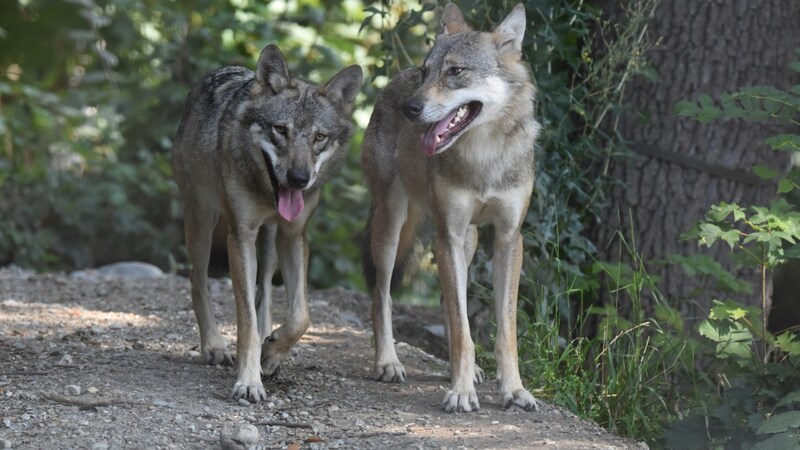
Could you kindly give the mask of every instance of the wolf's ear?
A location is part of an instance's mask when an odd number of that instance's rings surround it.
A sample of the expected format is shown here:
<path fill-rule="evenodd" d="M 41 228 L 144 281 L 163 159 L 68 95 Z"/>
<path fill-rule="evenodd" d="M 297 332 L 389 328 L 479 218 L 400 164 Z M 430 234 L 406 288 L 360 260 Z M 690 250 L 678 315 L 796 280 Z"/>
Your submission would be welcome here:
<path fill-rule="evenodd" d="M 525 9 L 522 4 L 517 4 L 508 15 L 493 31 L 495 42 L 500 53 L 517 53 L 521 52 L 526 25 L 526 18 Z"/>
<path fill-rule="evenodd" d="M 352 65 L 342 70 L 327 82 L 320 91 L 329 99 L 334 103 L 348 103 L 352 102 L 362 86 L 362 69 L 357 65 Z"/>
<path fill-rule="evenodd" d="M 439 31 L 439 35 L 445 35 L 465 31 L 470 31 L 471 29 L 464 19 L 464 17 L 461 11 L 456 5 L 451 2 L 446 5 L 442 13 Z"/>
<path fill-rule="evenodd" d="M 270 44 L 262 50 L 257 64 L 256 75 L 256 79 L 259 85 L 263 89 L 268 89 L 275 93 L 279 92 L 290 84 L 290 79 L 287 65 L 283 56 L 277 46 Z"/>

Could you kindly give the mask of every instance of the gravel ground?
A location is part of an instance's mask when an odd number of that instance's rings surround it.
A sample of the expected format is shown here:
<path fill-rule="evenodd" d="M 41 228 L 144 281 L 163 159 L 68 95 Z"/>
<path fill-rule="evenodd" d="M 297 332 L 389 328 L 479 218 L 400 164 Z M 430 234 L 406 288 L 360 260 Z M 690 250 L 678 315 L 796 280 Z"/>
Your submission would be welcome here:
<path fill-rule="evenodd" d="M 562 409 L 540 401 L 541 411 L 501 410 L 495 383 L 483 383 L 478 389 L 482 410 L 473 414 L 446 414 L 438 407 L 448 383 L 445 363 L 424 351 L 401 342 L 397 350 L 409 374 L 405 384 L 382 384 L 369 379 L 372 355 L 368 299 L 362 294 L 337 289 L 310 293 L 312 325 L 276 377 L 264 381 L 270 400 L 260 404 L 233 401 L 229 396 L 236 377 L 235 369 L 203 365 L 199 359 L 199 336 L 191 306 L 189 280 L 171 275 L 135 280 L 31 273 L 8 267 L 0 272 L 0 448 L 31 449 L 201 449 L 288 448 L 406 449 L 477 448 L 613 449 L 646 448 L 644 444 L 620 438 Z M 211 280 L 214 307 L 225 337 L 235 343 L 234 310 L 230 283 L 225 280 Z M 280 324 L 286 305 L 279 294 L 274 311 Z"/>

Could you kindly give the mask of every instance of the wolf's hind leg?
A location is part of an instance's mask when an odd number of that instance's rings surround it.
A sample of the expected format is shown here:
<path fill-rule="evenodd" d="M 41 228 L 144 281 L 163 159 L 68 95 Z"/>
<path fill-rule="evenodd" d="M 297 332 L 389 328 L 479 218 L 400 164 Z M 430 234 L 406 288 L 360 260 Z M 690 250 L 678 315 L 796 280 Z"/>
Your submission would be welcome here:
<path fill-rule="evenodd" d="M 210 305 L 208 286 L 208 269 L 213 230 L 217 223 L 219 217 L 217 212 L 203 209 L 200 202 L 186 202 L 192 207 L 186 207 L 185 220 L 185 235 L 188 254 L 192 264 L 191 277 L 191 292 L 193 307 L 198 323 L 201 341 L 201 354 L 204 362 L 211 365 L 233 365 L 233 358 L 231 353 L 228 349 L 226 340 L 220 335 L 214 315 Z"/>
<path fill-rule="evenodd" d="M 419 219 L 419 213 L 415 208 L 410 207 L 407 195 L 399 180 L 395 180 L 395 186 L 386 189 L 386 197 L 376 195 L 370 220 L 370 250 L 376 273 L 375 285 L 372 289 L 372 314 L 375 345 L 374 376 L 376 380 L 384 382 L 401 382 L 405 380 L 406 372 L 397 355 L 394 343 L 392 324 L 392 309 L 391 286 L 392 274 L 398 264 L 404 260 L 413 245 L 416 226 Z"/>

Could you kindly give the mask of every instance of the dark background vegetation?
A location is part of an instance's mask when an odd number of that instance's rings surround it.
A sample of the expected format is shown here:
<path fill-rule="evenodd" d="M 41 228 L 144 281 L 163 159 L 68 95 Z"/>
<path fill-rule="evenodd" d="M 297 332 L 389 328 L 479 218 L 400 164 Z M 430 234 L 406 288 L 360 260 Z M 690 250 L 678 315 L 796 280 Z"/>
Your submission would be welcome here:
<path fill-rule="evenodd" d="M 797 444 L 800 420 L 792 421 L 799 395 L 793 334 L 775 336 L 762 326 L 771 301 L 765 294 L 773 270 L 800 254 L 792 245 L 800 238 L 799 222 L 792 201 L 764 210 L 777 191 L 788 193 L 798 186 L 788 158 L 796 150 L 800 89 L 797 85 L 798 5 L 780 1 L 748 2 L 525 0 L 529 26 L 522 46 L 539 90 L 538 115 L 544 126 L 538 149 L 534 198 L 524 226 L 526 256 L 520 292 L 520 359 L 525 382 L 547 399 L 563 404 L 619 433 L 678 448 L 749 445 Z M 367 74 L 354 115 L 358 127 L 347 164 L 324 189 L 322 205 L 311 224 L 310 286 L 364 289 L 357 257 L 369 201 L 358 166 L 360 144 L 376 93 L 399 69 L 420 63 L 435 36 L 437 1 L 228 0 L 15 0 L 0 2 L 0 266 L 14 264 L 39 270 L 71 270 L 125 260 L 147 261 L 179 274 L 186 270 L 181 215 L 169 163 L 170 148 L 190 85 L 208 71 L 227 64 L 253 67 L 262 47 L 276 42 L 287 57 L 292 72 L 319 83 L 350 64 L 360 64 Z M 471 270 L 471 313 L 479 347 L 490 349 L 491 229 L 487 229 Z M 423 235 L 413 282 L 401 298 L 435 306 L 437 297 L 432 255 Z M 516 2 L 457 1 L 474 27 L 487 30 L 499 22 Z M 741 208 L 726 207 L 706 214 L 713 203 L 740 202 Z M 784 136 L 771 148 L 760 143 L 770 135 Z M 479 358 L 491 369 L 491 351 L 479 350 Z M 736 90 L 749 85 L 774 85 L 773 90 Z M 798 291 L 780 285 L 790 302 Z M 730 244 L 700 251 L 720 240 Z M 765 179 L 753 177 L 755 164 Z M 678 118 L 673 105 L 684 102 Z M 719 118 L 722 129 L 706 123 Z"/>

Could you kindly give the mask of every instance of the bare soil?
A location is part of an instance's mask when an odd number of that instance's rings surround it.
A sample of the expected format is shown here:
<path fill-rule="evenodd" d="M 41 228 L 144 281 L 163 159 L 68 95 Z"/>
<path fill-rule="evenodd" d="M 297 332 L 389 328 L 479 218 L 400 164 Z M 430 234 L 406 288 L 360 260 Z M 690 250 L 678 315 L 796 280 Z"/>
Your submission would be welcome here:
<path fill-rule="evenodd" d="M 326 448 L 488 448 L 613 449 L 646 448 L 644 444 L 620 438 L 558 407 L 540 401 L 540 412 L 501 409 L 494 383 L 483 383 L 478 389 L 482 409 L 478 413 L 446 414 L 439 407 L 448 383 L 446 363 L 423 350 L 401 342 L 397 350 L 409 374 L 404 384 L 382 384 L 370 379 L 372 355 L 368 300 L 363 294 L 340 290 L 310 292 L 312 325 L 276 377 L 264 381 L 270 400 L 261 404 L 242 405 L 229 397 L 236 377 L 235 369 L 200 364 L 198 349 L 199 337 L 191 305 L 189 280 L 173 275 L 142 279 L 80 279 L 64 275 L 36 274 L 8 267 L 0 271 L 0 448 L 41 449 Z M 225 279 L 211 281 L 213 303 L 225 337 L 235 343 L 234 309 L 230 284 Z M 412 318 L 423 331 L 427 317 L 437 316 L 424 311 Z M 280 294 L 274 311 L 280 324 L 285 305 Z"/>

